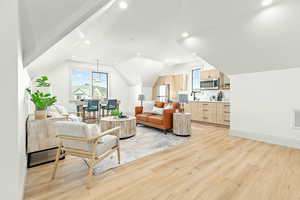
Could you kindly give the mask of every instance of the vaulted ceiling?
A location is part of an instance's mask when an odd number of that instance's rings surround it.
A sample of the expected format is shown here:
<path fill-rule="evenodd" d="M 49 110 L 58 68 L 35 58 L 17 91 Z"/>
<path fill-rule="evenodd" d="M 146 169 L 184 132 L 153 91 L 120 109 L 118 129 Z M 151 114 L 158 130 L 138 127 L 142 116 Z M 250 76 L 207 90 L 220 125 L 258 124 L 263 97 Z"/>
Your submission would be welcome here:
<path fill-rule="evenodd" d="M 266 6 L 261 5 L 264 0 L 228 0 L 224 1 L 216 0 L 150 0 L 127 0 L 128 7 L 125 11 L 119 8 L 119 1 L 116 0 L 113 5 L 101 10 L 102 14 L 91 18 L 80 26 L 63 40 L 31 64 L 40 66 L 44 63 L 68 59 L 75 59 L 92 61 L 100 57 L 102 63 L 114 65 L 126 62 L 136 56 L 138 52 L 143 56 L 169 65 L 173 64 L 184 63 L 192 59 L 197 55 L 223 71 L 231 74 L 299 67 L 300 63 L 298 53 L 300 49 L 300 28 L 300 0 L 273 0 L 273 4 Z M 49 5 L 49 9 L 52 9 L 53 17 L 58 21 L 62 20 L 72 12 L 71 8 L 66 10 L 67 14 L 62 12 L 66 9 L 64 5 L 54 7 Z M 24 35 L 25 47 L 25 63 L 29 62 L 34 56 L 30 53 L 33 47 L 29 32 L 36 29 L 31 29 Z M 37 25 L 43 32 L 43 37 L 47 36 L 49 40 L 58 37 L 47 31 L 47 28 L 43 23 L 47 19 L 38 16 L 43 12 L 37 12 L 35 20 Z M 182 32 L 188 32 L 190 36 L 185 38 L 181 37 Z M 57 1 L 48 1 L 48 4 L 62 4 Z M 60 28 L 64 25 L 70 28 L 66 23 L 57 24 Z M 80 0 L 76 0 L 79 6 L 84 3 Z M 78 14 L 77 20 L 85 18 Z M 106 1 L 85 1 L 101 3 Z M 41 3 L 36 9 L 45 5 Z M 63 0 L 71 4 L 71 0 Z M 54 28 L 56 28 L 55 23 L 51 22 Z M 63 14 L 57 16 L 56 12 Z"/>

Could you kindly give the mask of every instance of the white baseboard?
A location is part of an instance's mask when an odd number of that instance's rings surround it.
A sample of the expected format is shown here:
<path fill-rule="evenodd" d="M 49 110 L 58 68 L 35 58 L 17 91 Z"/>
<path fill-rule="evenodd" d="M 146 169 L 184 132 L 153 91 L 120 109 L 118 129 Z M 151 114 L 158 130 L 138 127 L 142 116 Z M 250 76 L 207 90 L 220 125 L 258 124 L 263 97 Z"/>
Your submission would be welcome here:
<path fill-rule="evenodd" d="M 272 135 L 265 134 L 259 133 L 242 131 L 238 130 L 230 130 L 230 134 L 229 135 L 243 138 L 248 139 L 254 140 L 267 143 L 283 146 L 293 148 L 300 149 L 300 140 L 291 139 L 287 138 L 284 138 Z"/>

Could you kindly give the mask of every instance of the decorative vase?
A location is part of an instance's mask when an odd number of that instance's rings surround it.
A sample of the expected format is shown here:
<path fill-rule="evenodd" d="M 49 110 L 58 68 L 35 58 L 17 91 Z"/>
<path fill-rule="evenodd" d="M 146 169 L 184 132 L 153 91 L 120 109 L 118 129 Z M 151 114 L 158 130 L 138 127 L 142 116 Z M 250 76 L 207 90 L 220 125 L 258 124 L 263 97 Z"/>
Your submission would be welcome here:
<path fill-rule="evenodd" d="M 47 115 L 47 110 L 36 110 L 35 113 L 35 119 L 37 120 L 41 120 L 46 119 Z"/>

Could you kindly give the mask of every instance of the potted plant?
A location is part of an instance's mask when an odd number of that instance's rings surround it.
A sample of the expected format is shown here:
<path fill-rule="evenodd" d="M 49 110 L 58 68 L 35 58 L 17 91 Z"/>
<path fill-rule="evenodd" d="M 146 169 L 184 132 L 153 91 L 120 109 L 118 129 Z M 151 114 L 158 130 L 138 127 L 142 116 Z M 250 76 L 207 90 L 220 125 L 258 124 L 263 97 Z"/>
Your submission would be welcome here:
<path fill-rule="evenodd" d="M 56 96 L 53 96 L 49 93 L 45 93 L 39 90 L 32 92 L 31 89 L 27 88 L 27 92 L 29 93 L 31 97 L 31 101 L 35 104 L 35 119 L 39 120 L 40 119 L 45 119 L 47 115 L 47 108 L 52 105 L 57 101 Z M 48 78 L 45 76 L 43 76 L 35 81 L 38 83 L 37 87 L 46 88 L 51 86 L 49 85 L 51 84 L 47 83 Z"/>
<path fill-rule="evenodd" d="M 118 109 L 112 110 L 112 113 L 111 113 L 114 118 L 116 118 L 120 116 L 120 113 Z"/>

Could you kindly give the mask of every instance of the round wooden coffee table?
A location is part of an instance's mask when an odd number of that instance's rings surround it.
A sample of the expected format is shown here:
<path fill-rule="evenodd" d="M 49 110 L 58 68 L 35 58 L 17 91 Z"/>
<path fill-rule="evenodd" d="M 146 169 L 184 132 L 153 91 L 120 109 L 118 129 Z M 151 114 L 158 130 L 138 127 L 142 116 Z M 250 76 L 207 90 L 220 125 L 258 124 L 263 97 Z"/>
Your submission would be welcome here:
<path fill-rule="evenodd" d="M 130 116 L 129 116 L 126 118 L 121 118 L 110 116 L 109 117 L 105 117 L 100 120 L 101 132 L 117 127 L 120 127 L 120 130 L 119 135 L 120 139 L 125 139 L 134 136 L 136 133 L 136 117 Z"/>

